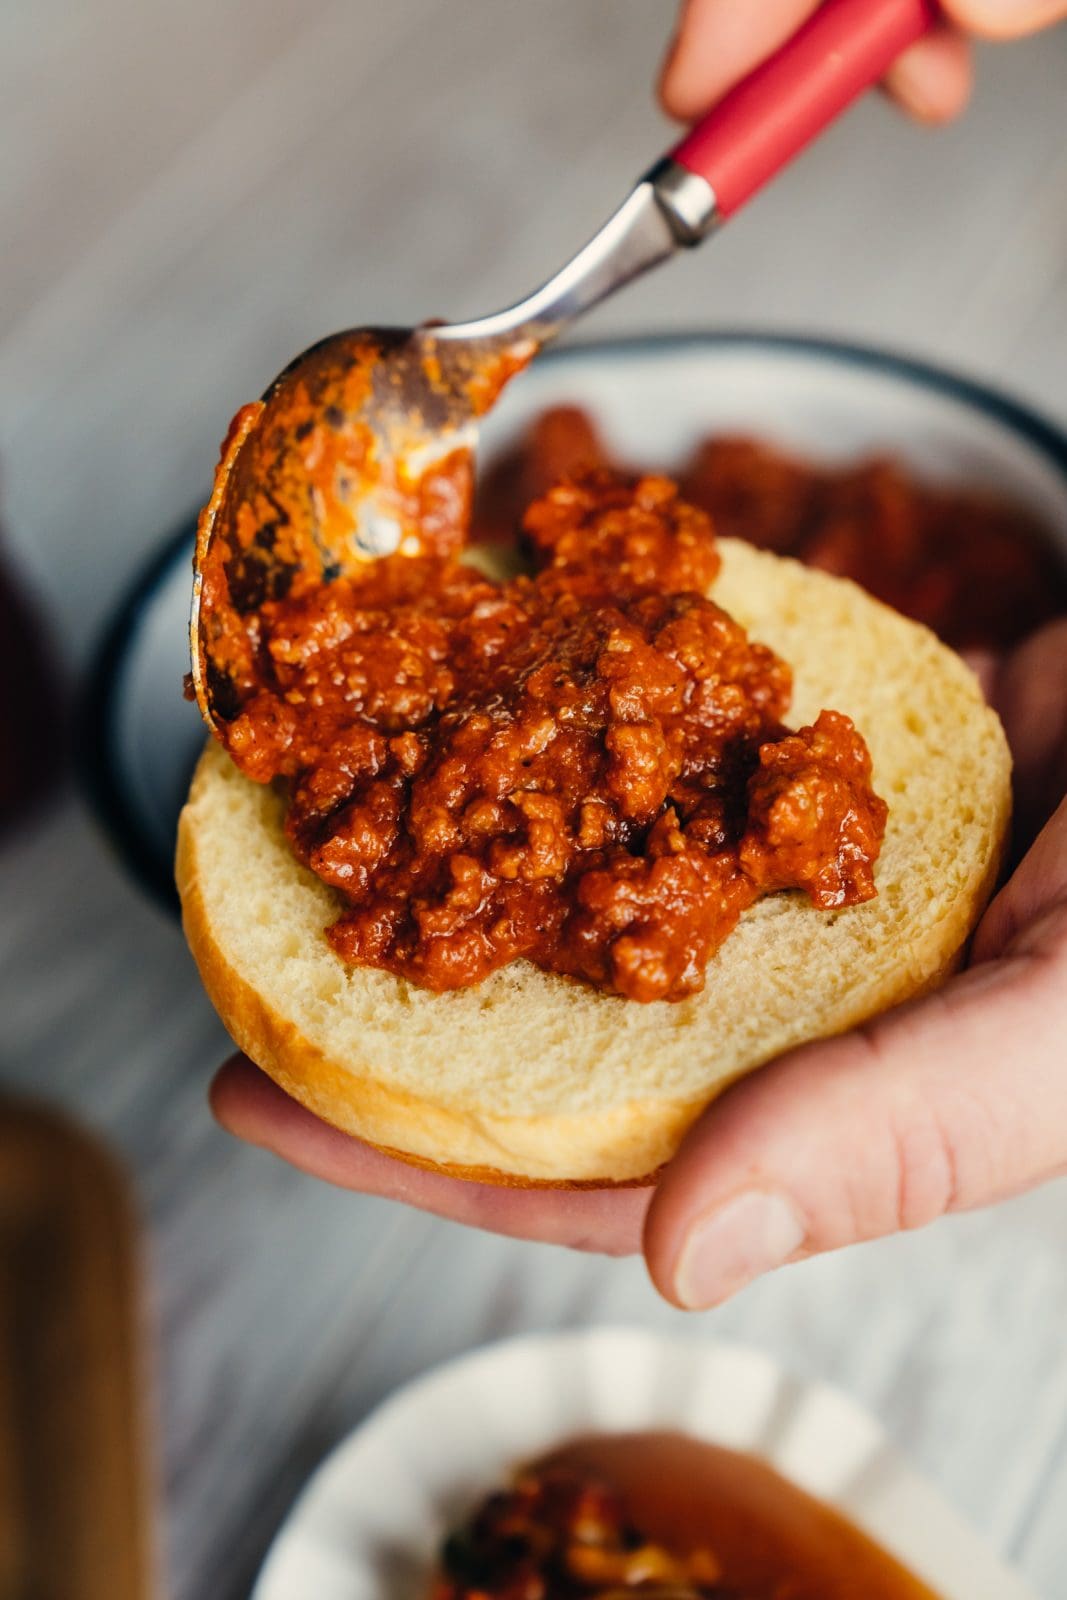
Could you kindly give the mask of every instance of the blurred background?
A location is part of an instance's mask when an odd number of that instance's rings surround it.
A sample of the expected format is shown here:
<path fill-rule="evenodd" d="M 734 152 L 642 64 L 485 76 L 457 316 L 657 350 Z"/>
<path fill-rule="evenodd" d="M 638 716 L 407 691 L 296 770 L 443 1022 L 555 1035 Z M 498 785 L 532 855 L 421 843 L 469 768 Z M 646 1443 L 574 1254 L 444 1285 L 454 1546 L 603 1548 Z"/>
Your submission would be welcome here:
<path fill-rule="evenodd" d="M 225 423 L 299 348 L 345 324 L 476 314 L 511 300 L 563 262 L 671 137 L 650 90 L 674 17 L 668 0 L 124 0 L 14 0 L 0 10 L 0 517 L 6 561 L 34 598 L 68 701 L 111 606 L 163 538 L 203 499 Z M 0 1072 L 9 1086 L 57 1101 L 107 1137 L 126 1161 L 148 1229 L 146 1253 L 168 1585 L 178 1600 L 243 1596 L 279 1517 L 322 1452 L 399 1379 L 483 1337 L 598 1318 L 679 1327 L 681 1318 L 656 1301 L 639 1264 L 592 1261 L 481 1237 L 316 1185 L 213 1129 L 203 1091 L 226 1046 L 175 925 L 126 879 L 68 784 L 9 830 L 0 848 Z M 872 96 L 710 245 L 619 296 L 582 326 L 582 334 L 738 326 L 835 334 L 883 343 L 988 378 L 1067 421 L 1067 28 L 1029 42 L 980 52 L 976 103 L 958 127 L 925 133 Z M 839 1380 L 882 1415 L 895 1435 L 1046 1593 L 1061 1593 L 1067 1556 L 1061 1509 L 1067 1492 L 1067 1282 L 1061 1268 L 1064 1194 L 1059 1189 L 761 1284 L 720 1315 L 684 1327 L 762 1343 L 797 1368 Z M 5 657 L 9 687 L 46 681 L 24 646 Z M 862 1340 L 841 1313 L 848 1305 L 868 1308 Z"/>

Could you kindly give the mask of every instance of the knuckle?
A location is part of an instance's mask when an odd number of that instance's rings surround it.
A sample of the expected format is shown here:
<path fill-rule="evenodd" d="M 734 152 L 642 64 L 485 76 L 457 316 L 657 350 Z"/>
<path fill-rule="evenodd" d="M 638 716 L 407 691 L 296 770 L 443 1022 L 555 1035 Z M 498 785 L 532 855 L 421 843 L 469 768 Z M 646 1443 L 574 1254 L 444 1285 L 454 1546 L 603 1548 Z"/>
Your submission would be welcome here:
<path fill-rule="evenodd" d="M 928 1108 L 912 1104 L 907 1107 L 892 1128 L 893 1168 L 896 1177 L 893 1222 L 896 1230 L 907 1231 L 922 1227 L 946 1215 L 956 1207 L 959 1193 L 959 1166 L 952 1131 Z"/>
<path fill-rule="evenodd" d="M 891 1047 L 878 1022 L 859 1030 L 872 1070 L 879 1073 L 884 1091 L 884 1143 L 881 1161 L 866 1164 L 864 1181 L 875 1180 L 866 1205 L 856 1204 L 860 1235 L 870 1237 L 922 1227 L 955 1209 L 959 1196 L 959 1166 L 955 1128 L 940 1116 L 932 1098 L 907 1091 L 893 1083 L 899 1068 L 899 1043 Z"/>

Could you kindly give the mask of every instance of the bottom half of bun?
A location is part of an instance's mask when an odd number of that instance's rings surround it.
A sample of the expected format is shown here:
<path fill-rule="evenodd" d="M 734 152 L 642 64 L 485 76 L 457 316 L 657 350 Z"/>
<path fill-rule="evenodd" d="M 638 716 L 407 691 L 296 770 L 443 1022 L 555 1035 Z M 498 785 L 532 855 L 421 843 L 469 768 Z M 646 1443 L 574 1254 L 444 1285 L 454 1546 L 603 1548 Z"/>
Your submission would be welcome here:
<path fill-rule="evenodd" d="M 245 778 L 213 742 L 201 759 L 179 827 L 177 877 L 187 938 L 211 998 L 236 1044 L 289 1094 L 325 1121 L 406 1161 L 468 1179 L 517 1186 L 583 1187 L 651 1181 L 705 1107 L 739 1076 L 807 1040 L 839 1033 L 941 982 L 957 963 L 995 882 L 1010 812 L 1010 760 L 1000 725 L 964 664 L 924 629 L 901 618 L 850 584 L 725 540 L 723 569 L 712 596 L 795 668 L 794 727 L 829 707 L 851 715 L 873 751 L 875 786 L 891 807 L 874 900 L 835 913 L 820 912 L 800 893 L 769 896 L 752 907 L 709 964 L 704 991 L 681 1002 L 644 1004 L 607 995 L 518 961 L 472 988 L 436 995 L 379 970 L 345 967 L 323 936 L 338 910 L 332 893 L 296 861 L 284 839 L 282 799 Z"/>

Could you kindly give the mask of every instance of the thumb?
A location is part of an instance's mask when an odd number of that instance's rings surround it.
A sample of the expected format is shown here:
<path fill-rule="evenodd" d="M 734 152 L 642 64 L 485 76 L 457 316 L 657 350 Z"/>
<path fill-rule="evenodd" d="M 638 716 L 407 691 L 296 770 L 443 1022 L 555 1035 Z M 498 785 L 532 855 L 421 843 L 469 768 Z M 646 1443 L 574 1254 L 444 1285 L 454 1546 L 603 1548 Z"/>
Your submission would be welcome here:
<path fill-rule="evenodd" d="M 1064 1066 L 1067 906 L 1044 920 L 1041 939 L 1021 939 L 1019 950 L 952 980 L 946 987 L 839 1039 L 803 1047 L 744 1081 L 717 1102 L 694 1128 L 661 1180 L 645 1222 L 644 1247 L 651 1276 L 664 1297 L 687 1309 L 715 1306 L 767 1270 L 828 1250 L 925 1224 L 948 1212 L 985 1205 L 1067 1167 L 1067 1071 Z"/>

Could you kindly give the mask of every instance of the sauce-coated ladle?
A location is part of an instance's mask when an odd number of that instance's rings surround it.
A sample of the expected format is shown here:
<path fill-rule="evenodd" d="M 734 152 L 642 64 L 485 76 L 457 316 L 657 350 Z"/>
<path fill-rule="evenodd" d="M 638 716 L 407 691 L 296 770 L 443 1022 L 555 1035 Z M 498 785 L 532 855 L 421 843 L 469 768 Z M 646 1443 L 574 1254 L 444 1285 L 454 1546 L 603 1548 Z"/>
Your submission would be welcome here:
<path fill-rule="evenodd" d="M 939 12 L 934 0 L 826 0 L 802 30 L 738 86 L 653 167 L 589 243 L 540 289 L 510 308 L 479 320 L 413 329 L 359 329 L 331 336 L 302 354 L 274 381 L 261 401 L 241 409 L 223 449 L 214 491 L 199 523 L 191 623 L 192 682 L 200 709 L 212 728 L 234 717 L 247 692 L 249 647 L 244 625 L 266 600 L 287 595 L 294 582 L 331 580 L 379 556 L 443 545 L 468 516 L 477 419 L 488 410 L 505 382 L 575 318 L 648 269 L 700 241 L 730 216 L 933 25 Z"/>

